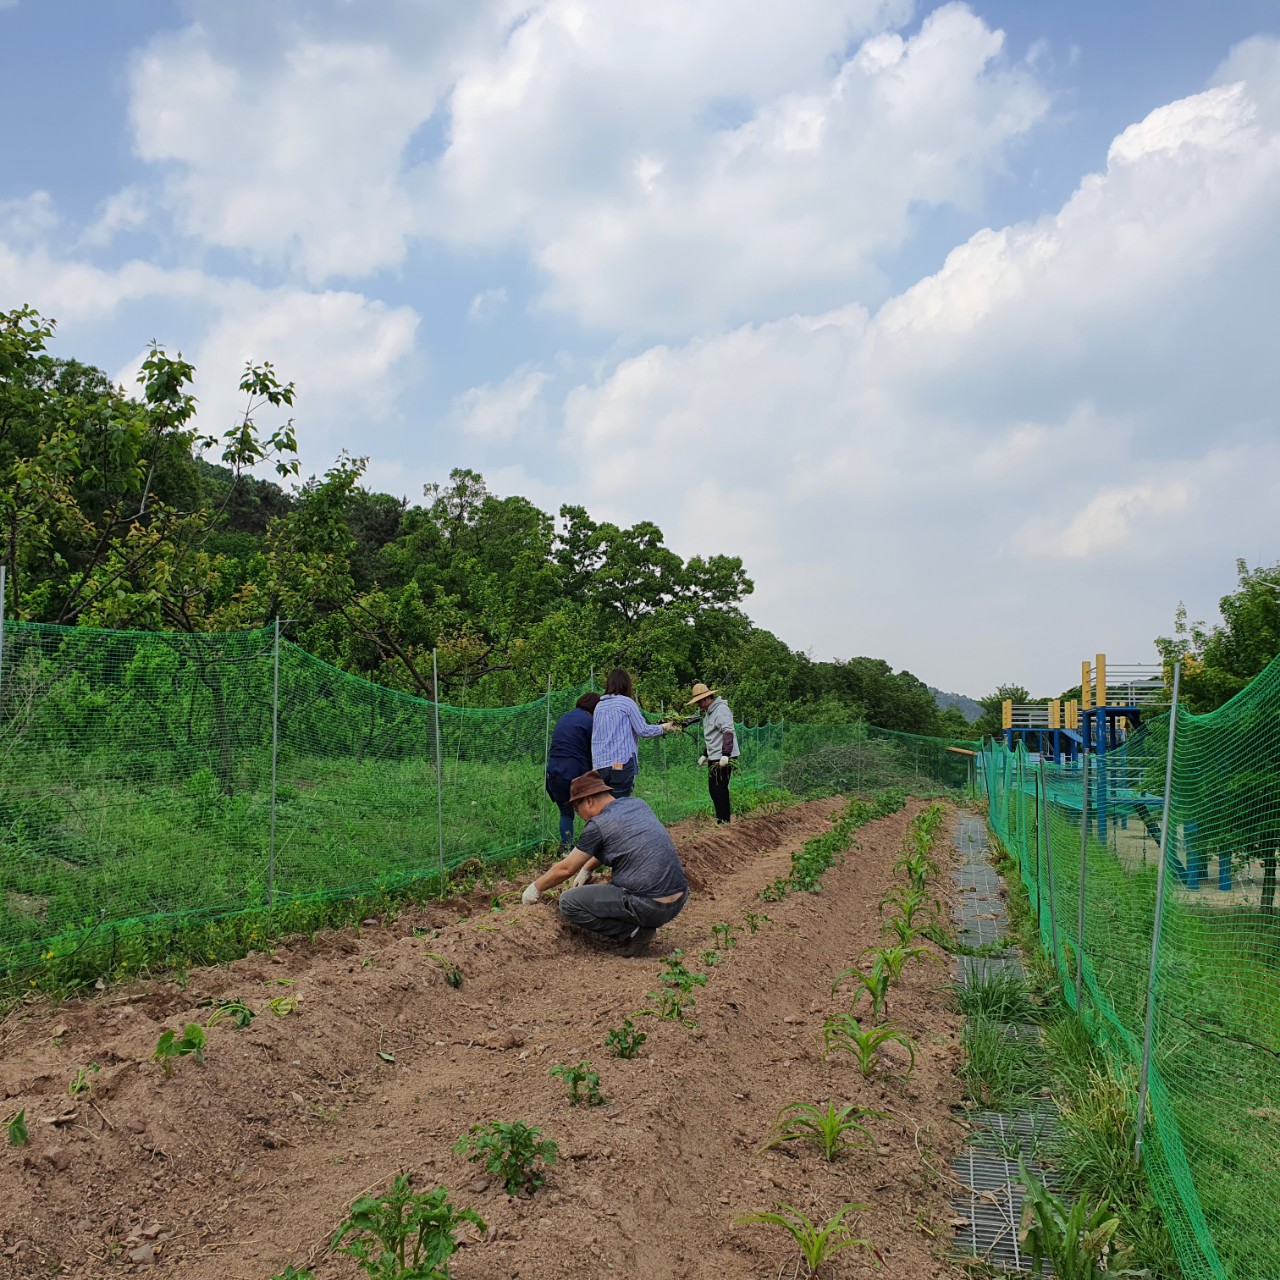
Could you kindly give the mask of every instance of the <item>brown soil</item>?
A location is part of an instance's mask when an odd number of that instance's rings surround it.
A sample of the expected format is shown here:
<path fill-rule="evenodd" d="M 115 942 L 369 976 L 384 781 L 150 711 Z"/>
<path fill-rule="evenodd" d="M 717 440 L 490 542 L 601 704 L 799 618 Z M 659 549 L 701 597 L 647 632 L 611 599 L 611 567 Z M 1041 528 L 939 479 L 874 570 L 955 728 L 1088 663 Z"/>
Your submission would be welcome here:
<path fill-rule="evenodd" d="M 709 830 L 696 824 L 677 833 L 696 894 L 646 958 L 627 959 L 566 934 L 551 907 L 510 907 L 465 918 L 437 907 L 191 974 L 187 989 L 157 981 L 54 1007 L 42 1001 L 14 1010 L 0 1027 L 2 1117 L 26 1107 L 31 1145 L 0 1153 L 0 1277 L 178 1275 L 196 1280 L 265 1280 L 289 1264 L 313 1266 L 318 1280 L 355 1277 L 354 1261 L 325 1255 L 324 1244 L 354 1198 L 409 1170 L 418 1186 L 447 1185 L 490 1224 L 484 1239 L 474 1233 L 453 1263 L 456 1278 L 624 1276 L 658 1280 L 797 1275 L 794 1250 L 777 1229 L 734 1224 L 737 1216 L 787 1201 L 820 1220 L 850 1200 L 871 1206 L 855 1220 L 884 1265 L 855 1248 L 842 1252 L 823 1274 L 914 1280 L 963 1274 L 945 1261 L 945 1156 L 961 1139 L 954 1119 L 959 1019 L 949 1009 L 940 965 L 915 965 L 890 1002 L 890 1015 L 920 1042 L 917 1070 L 904 1081 L 905 1054 L 890 1048 L 883 1073 L 866 1081 L 849 1060 L 818 1061 L 822 1015 L 848 1006 L 830 995 L 831 978 L 880 937 L 875 904 L 888 886 L 906 822 L 919 805 L 863 828 L 846 862 L 826 873 L 823 892 L 763 905 L 758 890 L 788 868 L 790 852 L 824 828 L 838 801 L 823 801 Z M 754 935 L 744 929 L 697 995 L 697 1029 L 642 1017 L 649 1039 L 635 1060 L 616 1060 L 602 1048 L 605 1032 L 648 1003 L 664 955 L 678 946 L 694 961 L 720 920 L 742 925 L 750 910 L 769 913 Z M 534 1122 L 561 1147 L 544 1189 L 515 1200 L 450 1150 L 467 1125 L 497 1118 Z M 893 1113 L 871 1124 L 879 1145 L 828 1164 L 799 1143 L 758 1154 L 779 1106 L 792 1099 L 857 1103 Z M 148 1059 L 162 1030 L 208 1014 L 199 999 L 242 996 L 258 1013 L 247 1030 L 223 1023 L 209 1030 L 206 1065 L 181 1058 L 170 1080 Z M 587 1057 L 600 1073 L 607 1106 L 572 1108 L 549 1067 Z M 458 963 L 466 979 L 458 991 L 446 985 L 430 950 Z M 90 1093 L 69 1097 L 68 1081 L 94 1062 Z M 294 1011 L 275 1017 L 267 1002 L 280 995 L 299 1001 Z M 414 927 L 438 926 L 436 937 L 414 937 Z"/>

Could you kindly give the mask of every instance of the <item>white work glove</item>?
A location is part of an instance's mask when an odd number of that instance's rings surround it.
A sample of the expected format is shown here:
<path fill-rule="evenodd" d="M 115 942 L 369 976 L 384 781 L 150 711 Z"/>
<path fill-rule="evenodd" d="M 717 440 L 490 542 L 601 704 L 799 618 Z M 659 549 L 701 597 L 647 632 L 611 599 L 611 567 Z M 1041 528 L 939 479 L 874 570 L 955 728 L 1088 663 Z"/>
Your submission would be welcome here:
<path fill-rule="evenodd" d="M 699 757 L 697 763 L 698 767 L 706 766 L 708 763 L 708 757 L 704 754 Z"/>
<path fill-rule="evenodd" d="M 576 888 L 585 885 L 590 880 L 593 869 L 584 866 L 571 880 L 571 886 Z"/>
<path fill-rule="evenodd" d="M 540 891 L 535 883 L 531 883 L 523 892 L 521 898 L 522 905 L 534 905 L 540 900 Z"/>
<path fill-rule="evenodd" d="M 722 769 L 728 769 L 731 767 L 732 761 L 730 757 L 726 756 L 722 756 L 718 763 L 719 767 Z"/>

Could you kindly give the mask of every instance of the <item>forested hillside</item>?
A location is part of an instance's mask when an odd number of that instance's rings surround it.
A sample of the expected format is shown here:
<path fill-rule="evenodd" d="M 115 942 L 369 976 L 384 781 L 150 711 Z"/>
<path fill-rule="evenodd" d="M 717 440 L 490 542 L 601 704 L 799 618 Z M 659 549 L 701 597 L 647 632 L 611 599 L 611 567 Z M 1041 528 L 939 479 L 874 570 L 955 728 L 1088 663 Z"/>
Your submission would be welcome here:
<path fill-rule="evenodd" d="M 754 723 L 780 717 L 822 722 L 866 718 L 876 725 L 919 733 L 965 735 L 961 712 L 939 710 L 926 684 L 876 658 L 816 663 L 751 622 L 743 606 L 753 585 L 739 557 L 681 557 L 666 546 L 661 529 L 646 521 L 627 528 L 596 520 L 580 505 L 551 514 L 519 496 L 498 497 L 473 470 L 455 470 L 416 504 L 362 487 L 365 459 L 343 454 L 323 476 L 300 480 L 291 408 L 295 391 L 267 363 L 245 368 L 243 416 L 234 424 L 204 422 L 190 391 L 193 366 L 155 345 L 143 367 L 136 399 L 124 393 L 99 369 L 48 353 L 53 324 L 25 307 L 0 317 L 0 505 L 9 617 L 68 625 L 203 632 L 257 627 L 279 615 L 289 637 L 330 663 L 383 684 L 431 697 L 431 649 L 439 648 L 441 700 L 473 706 L 514 704 L 575 684 L 618 663 L 635 672 L 641 702 L 651 710 L 674 701 L 698 678 L 728 690 L 738 717 Z"/>

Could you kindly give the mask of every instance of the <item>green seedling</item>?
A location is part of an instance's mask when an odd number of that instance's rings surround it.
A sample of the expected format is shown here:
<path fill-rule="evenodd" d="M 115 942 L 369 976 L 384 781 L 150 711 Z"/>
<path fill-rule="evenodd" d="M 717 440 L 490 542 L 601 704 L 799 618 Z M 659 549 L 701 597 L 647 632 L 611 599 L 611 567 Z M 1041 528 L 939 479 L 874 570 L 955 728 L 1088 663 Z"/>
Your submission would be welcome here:
<path fill-rule="evenodd" d="M 720 963 L 721 958 L 717 950 L 711 949 L 704 949 L 699 953 L 701 961 L 710 968 Z"/>
<path fill-rule="evenodd" d="M 748 911 L 745 917 L 746 925 L 750 933 L 754 935 L 762 924 L 767 923 L 771 923 L 770 917 L 766 913 L 752 911 Z"/>
<path fill-rule="evenodd" d="M 270 1280 L 314 1280 L 314 1273 L 308 1269 L 295 1269 L 292 1265 L 288 1265 L 284 1271 L 273 1276 Z"/>
<path fill-rule="evenodd" d="M 925 913 L 931 918 L 936 918 L 940 910 L 940 903 L 935 899 L 931 900 L 928 894 L 922 889 L 903 886 L 894 886 L 880 900 L 878 911 L 883 916 L 886 906 L 893 906 L 907 926 L 918 932 L 917 917 Z"/>
<path fill-rule="evenodd" d="M 852 968 L 839 974 L 832 984 L 832 994 L 835 994 L 841 983 L 848 978 L 854 979 L 855 991 L 851 1008 L 856 1009 L 861 998 L 866 995 L 870 998 L 872 1006 L 872 1017 L 877 1021 L 881 1020 L 886 1010 L 889 984 L 889 974 L 882 965 L 874 964 L 869 973 L 857 968 Z"/>
<path fill-rule="evenodd" d="M 818 1226 L 799 1210 L 785 1203 L 778 1203 L 775 1207 L 777 1211 L 746 1215 L 736 1220 L 741 1224 L 762 1224 L 780 1227 L 789 1234 L 799 1249 L 810 1276 L 814 1276 L 823 1264 L 844 1249 L 854 1246 L 872 1250 L 869 1241 L 855 1236 L 842 1224 L 849 1213 L 865 1210 L 867 1206 L 858 1204 L 845 1204 L 825 1224 Z"/>
<path fill-rule="evenodd" d="M 696 1005 L 696 998 L 681 991 L 664 988 L 659 991 L 652 991 L 647 994 L 654 1003 L 651 1007 L 638 1011 L 638 1014 L 655 1016 L 661 1019 L 680 1022 L 687 1027 L 697 1026 L 686 1014 L 686 1010 Z"/>
<path fill-rule="evenodd" d="M 26 1109 L 22 1108 L 14 1115 L 7 1125 L 8 1142 L 11 1147 L 23 1147 L 29 1142 L 29 1133 L 26 1123 Z"/>
<path fill-rule="evenodd" d="M 712 932 L 716 939 L 720 950 L 726 950 L 733 949 L 736 945 L 735 935 L 742 932 L 742 927 L 727 923 L 719 923 L 712 926 Z"/>
<path fill-rule="evenodd" d="M 294 1012 L 299 1007 L 300 997 L 277 997 L 269 1000 L 269 1007 L 273 1015 L 280 1017 L 284 1017 Z"/>
<path fill-rule="evenodd" d="M 459 967 L 438 953 L 428 951 L 426 958 L 435 961 L 438 965 L 447 984 L 454 989 L 461 988 L 463 977 Z"/>
<path fill-rule="evenodd" d="M 181 1056 L 194 1055 L 197 1062 L 204 1064 L 205 1031 L 197 1022 L 186 1023 L 182 1037 L 178 1038 L 174 1030 L 166 1028 L 160 1035 L 156 1048 L 151 1056 L 151 1060 L 161 1064 L 166 1078 L 172 1078 L 174 1059 Z"/>
<path fill-rule="evenodd" d="M 221 1022 L 230 1020 L 238 1030 L 246 1028 L 253 1022 L 255 1014 L 251 1007 L 242 999 L 234 998 L 218 1003 L 206 1022 L 206 1027 L 211 1028 Z"/>
<path fill-rule="evenodd" d="M 675 949 L 663 963 L 663 970 L 659 976 L 660 983 L 665 987 L 685 993 L 689 993 L 697 986 L 705 986 L 709 977 L 704 973 L 692 973 L 683 963 L 683 951 Z"/>
<path fill-rule="evenodd" d="M 869 1118 L 887 1118 L 887 1113 L 851 1105 L 837 1109 L 833 1102 L 824 1109 L 815 1104 L 795 1100 L 783 1107 L 778 1113 L 770 1139 L 760 1149 L 761 1153 L 789 1141 L 807 1141 L 816 1146 L 826 1160 L 833 1161 L 845 1149 L 863 1145 L 875 1146 L 873 1137 L 860 1121 Z"/>
<path fill-rule="evenodd" d="M 95 1075 L 100 1071 L 99 1064 L 91 1063 L 88 1068 L 78 1068 L 68 1087 L 68 1093 L 72 1098 L 91 1091 L 93 1081 L 90 1071 Z"/>
<path fill-rule="evenodd" d="M 1111 1213 L 1105 1200 L 1093 1206 L 1082 1196 L 1070 1208 L 1029 1171 L 1020 1157 L 1019 1162 L 1020 1180 L 1025 1190 L 1020 1238 L 1034 1274 L 1040 1274 L 1045 1261 L 1051 1265 L 1053 1275 L 1062 1280 L 1106 1280 L 1111 1276 L 1146 1274 L 1117 1269 L 1128 1261 L 1126 1254 L 1114 1252 L 1112 1242 L 1120 1224 L 1118 1216 Z"/>
<path fill-rule="evenodd" d="M 857 1062 L 863 1077 L 869 1077 L 875 1065 L 878 1051 L 888 1043 L 900 1043 L 908 1052 L 911 1061 L 905 1074 L 909 1076 L 914 1068 L 917 1045 L 903 1029 L 889 1025 L 876 1026 L 864 1030 L 858 1020 L 848 1013 L 825 1019 L 822 1032 L 823 1046 L 821 1057 L 824 1061 L 830 1053 L 837 1050 L 849 1053 Z"/>
<path fill-rule="evenodd" d="M 640 1048 L 647 1039 L 647 1034 L 636 1029 L 630 1017 L 624 1019 L 620 1028 L 610 1030 L 605 1037 L 605 1045 L 613 1056 L 624 1059 L 631 1059 L 635 1057 Z"/>
<path fill-rule="evenodd" d="M 539 1138 L 542 1130 L 519 1121 L 508 1123 L 493 1121 L 485 1125 L 473 1125 L 455 1144 L 454 1153 L 465 1154 L 471 1162 L 483 1162 L 487 1172 L 501 1177 L 509 1195 L 515 1197 L 522 1189 L 531 1193 L 545 1182 L 545 1169 L 555 1162 L 559 1148 L 554 1141 Z"/>
<path fill-rule="evenodd" d="M 916 851 L 905 854 L 894 865 L 894 871 L 905 875 L 914 889 L 923 890 L 930 879 L 939 875 L 939 868 L 926 854 Z"/>
<path fill-rule="evenodd" d="M 470 1208 L 457 1208 L 449 1202 L 447 1188 L 439 1187 L 425 1193 L 412 1192 L 407 1174 L 396 1175 L 387 1193 L 378 1197 L 363 1196 L 357 1199 L 330 1241 L 331 1250 L 353 1257 L 371 1280 L 448 1280 L 448 1263 L 457 1248 L 457 1232 L 464 1223 L 470 1223 L 483 1233 L 487 1227 L 481 1216 Z"/>
<path fill-rule="evenodd" d="M 570 1105 L 576 1106 L 583 1102 L 591 1106 L 601 1105 L 605 1101 L 600 1091 L 600 1078 L 587 1061 L 582 1060 L 575 1066 L 557 1064 L 550 1069 L 549 1076 L 561 1078 L 569 1088 L 570 1096 Z"/>
<path fill-rule="evenodd" d="M 922 947 L 909 947 L 901 945 L 894 945 L 866 952 L 873 957 L 873 968 L 883 968 L 892 984 L 899 982 L 906 967 L 913 960 L 927 960 L 937 963 L 941 963 L 933 953 Z"/>

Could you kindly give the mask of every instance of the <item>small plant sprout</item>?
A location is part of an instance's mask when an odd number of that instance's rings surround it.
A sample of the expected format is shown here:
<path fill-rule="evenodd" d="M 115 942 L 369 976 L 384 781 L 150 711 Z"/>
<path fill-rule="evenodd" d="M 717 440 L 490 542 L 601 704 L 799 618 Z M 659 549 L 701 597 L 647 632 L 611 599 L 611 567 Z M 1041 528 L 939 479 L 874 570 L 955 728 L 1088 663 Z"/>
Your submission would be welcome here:
<path fill-rule="evenodd" d="M 693 973 L 683 963 L 684 952 L 676 949 L 663 962 L 663 969 L 658 978 L 662 986 L 685 993 L 691 993 L 695 986 L 705 986 L 709 977 L 704 973 Z"/>
<path fill-rule="evenodd" d="M 874 1138 L 860 1121 L 871 1118 L 887 1118 L 887 1113 L 850 1105 L 839 1108 L 830 1102 L 825 1109 L 816 1104 L 795 1100 L 779 1110 L 770 1139 L 760 1148 L 761 1152 L 790 1141 L 807 1141 L 817 1147 L 827 1161 L 833 1161 L 845 1149 L 863 1145 L 874 1145 Z"/>
<path fill-rule="evenodd" d="M 899 982 L 906 967 L 912 960 L 927 960 L 938 963 L 938 958 L 924 947 L 909 947 L 901 945 L 893 945 L 868 952 L 873 958 L 873 968 L 882 968 L 887 974 L 891 983 Z"/>
<path fill-rule="evenodd" d="M 869 996 L 872 1006 L 872 1017 L 878 1021 L 883 1017 L 886 1008 L 889 984 L 889 974 L 882 965 L 874 964 L 869 973 L 857 968 L 846 970 L 837 976 L 832 985 L 833 995 L 845 979 L 853 979 L 856 986 L 851 1008 L 856 1009 L 863 995 Z"/>
<path fill-rule="evenodd" d="M 712 932 L 715 937 L 720 950 L 726 950 L 733 949 L 736 945 L 735 935 L 742 932 L 742 927 L 723 922 L 712 926 Z"/>
<path fill-rule="evenodd" d="M 487 1172 L 501 1177 L 509 1195 L 515 1197 L 522 1189 L 531 1193 L 545 1182 L 545 1168 L 554 1163 L 559 1150 L 555 1141 L 540 1138 L 542 1130 L 519 1121 L 508 1123 L 492 1121 L 485 1125 L 472 1125 L 453 1147 L 456 1154 L 466 1154 L 471 1162 L 482 1161 Z"/>
<path fill-rule="evenodd" d="M 880 1025 L 864 1030 L 858 1020 L 849 1014 L 833 1016 L 824 1021 L 822 1034 L 823 1044 L 822 1059 L 837 1050 L 849 1053 L 857 1062 L 863 1076 L 868 1078 L 874 1068 L 878 1051 L 888 1043 L 900 1043 L 907 1051 L 911 1060 L 905 1075 L 910 1076 L 915 1064 L 916 1044 L 903 1029 L 889 1025 Z"/>
<path fill-rule="evenodd" d="M 651 1007 L 638 1011 L 638 1014 L 655 1016 L 661 1019 L 678 1022 L 687 1027 L 693 1027 L 697 1024 L 686 1015 L 686 1010 L 696 1005 L 696 997 L 666 987 L 658 991 L 652 991 L 647 994 L 654 1003 Z"/>
<path fill-rule="evenodd" d="M 601 1105 L 605 1101 L 600 1091 L 600 1078 L 587 1061 L 582 1060 L 575 1066 L 557 1064 L 550 1069 L 549 1075 L 562 1079 L 569 1088 L 570 1098 L 570 1105 L 576 1106 L 582 1103 L 592 1106 Z"/>
<path fill-rule="evenodd" d="M 630 1017 L 624 1019 L 622 1026 L 609 1031 L 605 1038 L 605 1046 L 616 1058 L 633 1059 L 647 1038 L 647 1034 L 636 1029 Z"/>
<path fill-rule="evenodd" d="M 22 1108 L 10 1120 L 7 1126 L 8 1144 L 12 1147 L 23 1147 L 29 1142 L 29 1133 L 26 1122 L 26 1109 Z"/>
<path fill-rule="evenodd" d="M 754 935 L 762 924 L 771 922 L 769 916 L 762 912 L 748 911 L 745 917 L 746 925 L 750 933 Z"/>
<path fill-rule="evenodd" d="M 719 953 L 714 949 L 705 949 L 699 952 L 701 961 L 709 968 L 718 964 L 721 960 Z"/>
<path fill-rule="evenodd" d="M 314 1273 L 308 1269 L 297 1269 L 290 1265 L 281 1272 L 272 1277 L 271 1280 L 314 1280 Z"/>
<path fill-rule="evenodd" d="M 78 1068 L 68 1087 L 68 1093 L 72 1098 L 88 1092 L 92 1089 L 93 1081 L 91 1073 L 95 1075 L 101 1070 L 97 1063 L 90 1063 L 88 1068 Z"/>
<path fill-rule="evenodd" d="M 274 998 L 269 1001 L 269 1007 L 273 1015 L 280 1017 L 285 1017 L 296 1011 L 300 1002 L 300 997 L 288 997 L 283 996 Z"/>
<path fill-rule="evenodd" d="M 427 952 L 426 958 L 433 961 L 438 965 L 447 984 L 454 989 L 461 988 L 463 976 L 459 967 L 437 952 Z"/>
<path fill-rule="evenodd" d="M 186 1023 L 182 1037 L 178 1038 L 174 1030 L 166 1028 L 161 1034 L 151 1058 L 162 1066 L 166 1078 L 172 1078 L 174 1059 L 181 1056 L 194 1055 L 197 1062 L 204 1064 L 205 1031 L 197 1022 Z"/>
<path fill-rule="evenodd" d="M 822 1265 L 844 1249 L 854 1246 L 872 1250 L 871 1242 L 855 1236 L 844 1225 L 844 1219 L 851 1213 L 864 1210 L 867 1206 L 858 1204 L 845 1204 L 821 1227 L 811 1221 L 803 1212 L 784 1202 L 775 1205 L 776 1211 L 746 1215 L 736 1220 L 741 1224 L 760 1224 L 780 1227 L 788 1233 L 798 1247 L 810 1277 L 815 1276 Z"/>
<path fill-rule="evenodd" d="M 1042 1262 L 1050 1262 L 1053 1275 L 1063 1280 L 1102 1280 L 1117 1274 L 1148 1274 L 1118 1270 L 1130 1260 L 1125 1254 L 1116 1255 L 1111 1244 L 1120 1224 L 1119 1217 L 1111 1212 L 1105 1201 L 1091 1206 L 1083 1196 L 1069 1207 L 1029 1171 L 1019 1157 L 1020 1180 L 1025 1190 L 1020 1238 L 1034 1273 L 1040 1274 Z"/>
<path fill-rule="evenodd" d="M 219 1002 L 206 1021 L 206 1027 L 211 1028 L 223 1021 L 231 1021 L 237 1029 L 248 1028 L 256 1015 L 253 1010 L 243 999 L 233 998 Z"/>
<path fill-rule="evenodd" d="M 487 1229 L 483 1220 L 472 1208 L 455 1208 L 449 1201 L 447 1188 L 440 1187 L 425 1193 L 412 1192 L 407 1174 L 397 1175 L 386 1193 L 379 1197 L 363 1196 L 357 1199 L 331 1239 L 330 1248 L 352 1257 L 371 1280 L 448 1280 L 448 1263 L 457 1248 L 457 1231 L 466 1222 L 483 1232 Z M 284 1277 L 311 1275 L 289 1269 Z"/>

